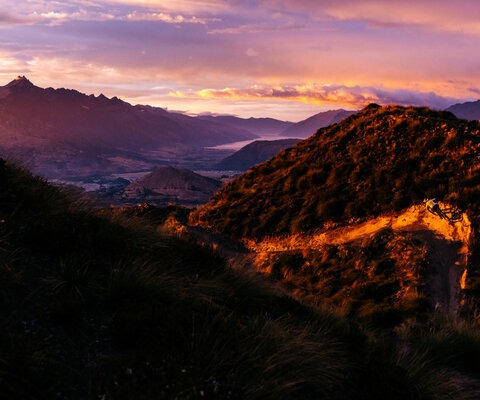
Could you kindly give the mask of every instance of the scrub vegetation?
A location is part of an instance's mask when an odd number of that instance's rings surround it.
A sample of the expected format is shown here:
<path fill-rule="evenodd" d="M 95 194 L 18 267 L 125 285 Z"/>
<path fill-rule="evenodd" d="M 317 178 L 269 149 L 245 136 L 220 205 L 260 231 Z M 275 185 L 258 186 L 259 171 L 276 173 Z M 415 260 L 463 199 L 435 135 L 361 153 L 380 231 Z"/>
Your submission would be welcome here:
<path fill-rule="evenodd" d="M 209 246 L 199 246 L 184 226 L 189 212 L 180 208 L 155 209 L 149 206 L 99 211 L 72 192 L 51 185 L 24 170 L 0 160 L 0 392 L 8 399 L 317 399 L 341 400 L 406 399 L 480 399 L 480 335 L 474 312 L 465 317 L 449 316 L 433 310 L 424 297 L 425 251 L 412 237 L 384 228 L 358 245 L 338 244 L 303 250 L 265 255 L 263 267 L 260 254 L 256 263 L 270 274 L 231 265 Z M 272 208 L 264 203 L 265 215 L 243 203 L 263 192 L 255 175 L 265 172 L 264 185 L 275 178 L 275 167 L 292 168 L 278 192 L 279 197 L 290 184 L 309 190 L 314 179 L 320 210 L 317 225 L 329 220 L 345 224 L 349 218 L 360 218 L 386 210 L 387 199 L 367 202 L 355 212 L 349 207 L 351 195 L 357 200 L 362 190 L 347 195 L 341 185 L 353 185 L 349 174 L 317 169 L 315 162 L 301 174 L 293 166 L 293 154 L 301 155 L 298 148 L 282 153 L 281 157 L 256 168 L 229 186 L 195 217 L 213 224 L 216 213 L 225 212 L 225 221 L 216 230 L 238 236 L 283 233 L 305 228 L 292 213 L 284 216 L 285 210 L 276 211 L 276 224 L 269 220 Z M 449 197 L 452 203 L 468 207 L 473 227 L 478 221 L 478 190 L 472 158 L 479 142 L 475 125 L 425 110 L 371 107 L 345 123 L 353 125 L 367 120 L 367 115 L 412 113 L 419 118 L 439 118 L 444 124 L 462 125 L 464 130 L 452 133 L 452 149 L 465 149 L 457 156 L 466 170 L 462 187 L 454 184 L 460 180 L 445 166 L 454 162 L 452 157 L 438 162 L 444 178 L 421 186 L 421 192 Z M 344 125 L 334 125 L 299 146 L 314 146 L 314 140 L 331 135 L 340 144 Z M 330 187 L 329 197 L 340 193 L 342 208 L 319 200 Z M 410 187 L 395 170 L 387 182 L 405 182 L 398 187 Z M 291 191 L 292 204 L 303 201 L 298 195 Z M 320 145 L 316 156 L 328 162 Z M 422 156 L 432 164 L 433 153 Z M 276 202 L 275 196 L 267 196 L 265 201 Z M 231 201 L 228 211 L 219 206 Z M 418 183 L 408 193 L 417 193 Z M 232 189 L 238 186 L 242 188 L 236 195 Z M 254 212 L 260 227 L 255 229 Z M 306 174 L 310 180 L 297 180 Z M 376 185 L 369 193 L 383 187 Z"/>
<path fill-rule="evenodd" d="M 478 227 L 480 188 L 480 166 L 479 162 L 480 126 L 477 121 L 458 120 L 452 113 L 433 111 L 427 108 L 391 106 L 382 107 L 373 104 L 337 124 L 318 130 L 316 134 L 268 161 L 251 169 L 218 192 L 209 203 L 199 208 L 192 217 L 193 222 L 236 237 L 262 238 L 266 236 L 291 234 L 320 228 L 331 222 L 346 222 L 391 211 L 398 211 L 420 202 L 426 197 L 433 197 L 468 211 Z"/>

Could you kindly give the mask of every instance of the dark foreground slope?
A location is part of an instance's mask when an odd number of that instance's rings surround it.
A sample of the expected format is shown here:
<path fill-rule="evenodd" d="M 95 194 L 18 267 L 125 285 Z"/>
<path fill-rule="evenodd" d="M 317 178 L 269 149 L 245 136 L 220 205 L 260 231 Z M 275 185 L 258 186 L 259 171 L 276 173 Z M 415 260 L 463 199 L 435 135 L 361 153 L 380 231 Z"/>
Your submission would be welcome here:
<path fill-rule="evenodd" d="M 132 220 L 119 222 L 94 213 L 84 205 L 72 201 L 65 193 L 0 161 L 0 303 L 2 312 L 0 318 L 0 391 L 4 399 L 110 399 L 281 398 L 336 397 L 343 378 L 351 368 L 348 353 L 339 344 L 342 324 L 315 314 L 252 276 L 230 270 L 219 257 L 208 250 L 171 237 L 161 237 Z M 347 395 L 351 389 L 346 388 L 341 391 Z"/>
<path fill-rule="evenodd" d="M 332 399 L 476 399 L 480 394 L 480 370 L 476 361 L 480 355 L 480 336 L 471 323 L 446 320 L 440 316 L 413 322 L 388 336 L 388 340 L 372 331 L 365 335 L 355 322 L 302 306 L 257 277 L 230 269 L 215 253 L 178 238 L 160 236 L 138 221 L 107 217 L 107 213 L 95 213 L 70 195 L 0 161 L 0 307 L 0 391 L 5 399 L 28 399 Z"/>
<path fill-rule="evenodd" d="M 480 207 L 480 127 L 478 123 L 461 120 L 446 112 L 435 112 L 425 108 L 383 107 L 372 105 L 340 123 L 320 130 L 313 136 L 244 174 L 219 191 L 210 202 L 196 211 L 191 220 L 204 226 L 238 237 L 257 237 L 301 232 L 314 228 L 320 228 L 330 221 L 343 222 L 395 210 L 400 210 L 419 202 L 425 197 L 433 197 L 465 209 L 473 221 L 472 226 L 478 227 Z"/>

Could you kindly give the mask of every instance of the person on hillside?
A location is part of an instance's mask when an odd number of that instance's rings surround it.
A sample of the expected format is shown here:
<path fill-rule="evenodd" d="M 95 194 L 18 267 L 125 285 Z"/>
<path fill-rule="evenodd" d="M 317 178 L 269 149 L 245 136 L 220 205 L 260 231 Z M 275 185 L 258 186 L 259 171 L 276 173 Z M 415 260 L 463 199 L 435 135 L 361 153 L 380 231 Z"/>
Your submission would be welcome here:
<path fill-rule="evenodd" d="M 424 201 L 427 211 L 438 215 L 441 216 L 441 210 L 438 204 L 434 198 L 432 199 L 427 199 L 427 197 Z"/>

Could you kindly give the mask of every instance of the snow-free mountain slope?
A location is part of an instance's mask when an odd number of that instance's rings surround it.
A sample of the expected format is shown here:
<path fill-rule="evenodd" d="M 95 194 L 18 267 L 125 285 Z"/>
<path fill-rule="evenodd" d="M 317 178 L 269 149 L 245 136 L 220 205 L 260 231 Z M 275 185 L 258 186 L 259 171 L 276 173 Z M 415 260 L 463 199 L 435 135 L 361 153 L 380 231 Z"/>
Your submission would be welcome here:
<path fill-rule="evenodd" d="M 255 165 L 266 161 L 276 155 L 281 151 L 287 148 L 292 147 L 302 139 L 281 139 L 279 140 L 274 140 L 270 141 L 266 140 L 257 140 L 245 146 L 230 156 L 227 157 L 217 164 L 217 168 L 221 170 L 245 171 Z"/>
<path fill-rule="evenodd" d="M 224 125 L 247 130 L 258 135 L 279 135 L 286 129 L 294 124 L 294 123 L 271 118 L 241 118 L 233 116 L 224 116 L 203 115 L 196 117 L 202 120 L 224 124 Z"/>
<path fill-rule="evenodd" d="M 331 221 L 346 222 L 352 219 L 377 215 L 383 212 L 402 209 L 422 201 L 424 197 L 435 197 L 478 215 L 480 192 L 480 126 L 478 122 L 469 122 L 455 118 L 451 113 L 431 111 L 425 108 L 383 107 L 372 105 L 339 123 L 322 129 L 314 135 L 268 161 L 253 168 L 221 189 L 210 202 L 198 209 L 191 218 L 199 224 L 236 237 L 259 237 L 299 232 L 322 227 Z"/>
<path fill-rule="evenodd" d="M 472 102 L 458 103 L 453 105 L 445 110 L 451 112 L 459 118 L 470 120 L 480 120 L 480 100 Z"/>
<path fill-rule="evenodd" d="M 357 111 L 349 111 L 342 109 L 332 110 L 316 114 L 302 121 L 293 124 L 282 132 L 282 136 L 304 138 L 311 136 L 320 128 L 339 122 L 345 118 L 355 113 Z"/>
<path fill-rule="evenodd" d="M 237 128 L 199 119 L 149 106 L 133 106 L 115 97 L 109 99 L 103 95 L 89 96 L 74 90 L 49 88 L 43 89 L 34 85 L 24 77 L 20 77 L 0 88 L 0 148 L 3 154 L 17 159 L 27 164 L 36 171 L 48 177 L 56 176 L 63 173 L 68 175 L 119 172 L 123 169 L 139 169 L 151 167 L 159 158 L 171 156 L 193 149 L 201 150 L 206 146 L 212 146 L 257 137 L 250 132 Z"/>

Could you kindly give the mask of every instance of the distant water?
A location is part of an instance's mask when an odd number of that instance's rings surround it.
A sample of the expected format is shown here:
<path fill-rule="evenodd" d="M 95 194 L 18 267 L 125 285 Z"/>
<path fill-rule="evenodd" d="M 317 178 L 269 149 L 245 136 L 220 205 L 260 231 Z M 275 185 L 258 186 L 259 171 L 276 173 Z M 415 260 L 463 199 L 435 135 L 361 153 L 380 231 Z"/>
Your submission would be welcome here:
<path fill-rule="evenodd" d="M 269 140 L 267 141 L 279 140 L 292 139 L 289 137 L 277 135 L 264 135 L 254 139 L 234 142 L 210 147 L 206 147 L 207 149 L 222 150 L 229 150 L 238 151 L 243 147 L 255 141 L 262 140 Z M 301 139 L 299 138 L 293 138 L 296 139 Z"/>

